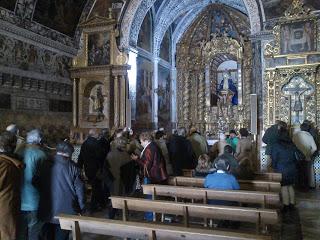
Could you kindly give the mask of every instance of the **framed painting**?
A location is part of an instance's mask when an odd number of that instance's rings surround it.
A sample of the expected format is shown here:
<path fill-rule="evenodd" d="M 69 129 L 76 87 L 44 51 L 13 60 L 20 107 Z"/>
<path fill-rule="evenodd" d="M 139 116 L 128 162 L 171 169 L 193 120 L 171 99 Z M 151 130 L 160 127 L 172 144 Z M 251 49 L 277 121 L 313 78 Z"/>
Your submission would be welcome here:
<path fill-rule="evenodd" d="M 317 34 L 316 23 L 312 20 L 308 20 L 306 21 L 298 21 L 281 24 L 280 29 L 281 34 L 280 39 L 280 51 L 281 55 L 292 54 L 296 54 L 309 52 L 313 52 L 317 50 L 316 38 Z"/>
<path fill-rule="evenodd" d="M 100 33 L 93 33 L 88 35 L 88 66 L 110 65 L 110 33 L 108 32 L 102 32 Z"/>

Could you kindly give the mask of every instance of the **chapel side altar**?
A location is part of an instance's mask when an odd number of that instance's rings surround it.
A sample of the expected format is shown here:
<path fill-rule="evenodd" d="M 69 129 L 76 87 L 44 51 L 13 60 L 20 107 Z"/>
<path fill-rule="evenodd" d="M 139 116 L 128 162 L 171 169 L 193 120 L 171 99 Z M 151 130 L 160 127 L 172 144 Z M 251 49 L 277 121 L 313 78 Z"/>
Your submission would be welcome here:
<path fill-rule="evenodd" d="M 73 82 L 73 126 L 70 136 L 74 143 L 82 143 L 91 127 L 100 129 L 107 128 L 115 128 L 124 127 L 130 124 L 130 104 L 128 98 L 128 82 L 127 71 L 131 68 L 127 64 L 128 58 L 125 54 L 119 51 L 116 44 L 116 38 L 118 35 L 116 28 L 117 21 L 110 17 L 108 18 L 96 16 L 80 24 L 82 31 L 82 48 L 73 62 L 73 66 L 70 71 Z"/>

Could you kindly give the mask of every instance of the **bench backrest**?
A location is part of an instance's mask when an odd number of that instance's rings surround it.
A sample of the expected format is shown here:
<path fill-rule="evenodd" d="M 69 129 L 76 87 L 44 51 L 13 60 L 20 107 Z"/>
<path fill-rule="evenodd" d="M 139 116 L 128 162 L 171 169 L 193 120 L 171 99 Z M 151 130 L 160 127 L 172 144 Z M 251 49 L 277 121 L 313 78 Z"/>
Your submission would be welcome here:
<path fill-rule="evenodd" d="M 121 209 L 124 211 L 134 211 L 153 212 L 165 214 L 170 214 L 184 216 L 186 226 L 190 225 L 189 224 L 189 217 L 204 218 L 214 219 L 221 220 L 230 220 L 234 221 L 247 222 L 259 224 L 278 224 L 278 214 L 276 210 L 266 209 L 246 208 L 242 207 L 214 205 L 185 203 L 178 202 L 154 200 L 152 201 L 140 198 L 118 197 L 112 196 L 114 197 L 110 197 L 112 204 L 113 208 Z"/>
<path fill-rule="evenodd" d="M 281 186 L 280 182 L 263 181 L 255 180 L 238 180 L 241 190 L 265 191 L 268 192 L 280 192 L 281 188 Z M 203 187 L 204 182 L 204 178 L 184 177 L 170 177 L 168 183 L 169 185 L 180 186 L 199 187 Z"/>
<path fill-rule="evenodd" d="M 257 180 L 272 181 L 277 182 L 281 182 L 282 180 L 282 174 L 280 173 L 271 173 L 265 172 L 267 173 L 261 172 L 255 172 L 254 175 L 254 179 Z M 194 175 L 194 171 L 196 170 L 190 169 L 183 169 L 183 176 L 186 177 L 193 177 Z"/>
<path fill-rule="evenodd" d="M 260 204 L 264 208 L 267 206 L 271 206 L 278 207 L 280 204 L 280 198 L 279 193 L 265 192 L 254 191 L 234 190 L 216 190 L 204 188 L 186 187 L 181 186 L 159 185 L 151 185 L 143 185 L 143 193 L 146 194 L 153 195 L 154 199 L 157 196 L 162 196 L 177 197 L 191 199 L 203 199 L 206 204 L 208 200 L 218 200 L 233 201 L 243 203 Z"/>
<path fill-rule="evenodd" d="M 221 231 L 202 229 L 197 229 L 173 226 L 156 224 L 150 223 L 128 222 L 113 220 L 109 220 L 87 217 L 68 215 L 61 215 L 56 218 L 58 218 L 62 229 L 72 231 L 74 240 L 81 240 L 81 232 L 97 234 L 125 238 L 141 239 L 162 240 L 172 239 L 183 240 L 255 240 L 271 240 L 271 237 L 259 235 L 240 233 L 227 232 Z"/>

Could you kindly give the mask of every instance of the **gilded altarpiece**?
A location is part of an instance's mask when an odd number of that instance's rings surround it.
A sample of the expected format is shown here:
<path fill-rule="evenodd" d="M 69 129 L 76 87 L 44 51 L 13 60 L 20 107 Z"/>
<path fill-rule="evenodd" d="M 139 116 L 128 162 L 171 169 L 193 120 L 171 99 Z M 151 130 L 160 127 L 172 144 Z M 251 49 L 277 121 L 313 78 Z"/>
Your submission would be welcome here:
<path fill-rule="evenodd" d="M 274 28 L 274 41 L 266 45 L 265 50 L 265 59 L 266 65 L 264 91 L 264 129 L 274 124 L 276 120 L 281 120 L 286 122 L 291 126 L 295 126 L 299 125 L 306 119 L 319 124 L 320 122 L 320 81 L 319 74 L 320 56 L 319 51 L 320 41 L 318 21 L 316 16 L 311 13 L 309 9 L 306 9 L 299 0 L 295 0 L 285 14 Z"/>
<path fill-rule="evenodd" d="M 249 105 L 251 89 L 252 55 L 251 43 L 247 39 L 245 35 L 240 35 L 239 30 L 241 27 L 242 33 L 246 33 L 246 25 L 251 26 L 245 19 L 238 20 L 239 25 L 232 25 L 230 19 L 235 16 L 231 12 L 229 16 L 221 5 L 213 5 L 208 9 L 191 25 L 177 46 L 177 67 L 178 79 L 177 83 L 178 121 L 178 126 L 188 127 L 194 125 L 203 132 L 207 131 L 215 135 L 221 131 L 227 131 L 234 128 L 248 127 L 250 120 L 250 107 Z M 217 80 L 218 65 L 230 60 L 237 62 L 236 77 L 231 79 L 231 75 L 227 71 L 225 81 L 229 82 L 225 85 Z M 216 16 L 220 19 L 224 19 L 223 23 L 218 22 Z"/>
<path fill-rule="evenodd" d="M 99 129 L 108 128 L 126 127 L 130 121 L 130 106 L 128 96 L 128 84 L 127 71 L 130 67 L 127 65 L 128 57 L 119 51 L 116 44 L 116 39 L 118 33 L 115 27 L 117 22 L 110 15 L 109 18 L 96 16 L 80 24 L 83 32 L 82 47 L 78 55 L 73 61 L 73 66 L 71 70 L 71 76 L 73 80 L 73 128 L 71 132 L 71 137 L 76 142 L 81 143 L 90 128 L 95 128 Z"/>

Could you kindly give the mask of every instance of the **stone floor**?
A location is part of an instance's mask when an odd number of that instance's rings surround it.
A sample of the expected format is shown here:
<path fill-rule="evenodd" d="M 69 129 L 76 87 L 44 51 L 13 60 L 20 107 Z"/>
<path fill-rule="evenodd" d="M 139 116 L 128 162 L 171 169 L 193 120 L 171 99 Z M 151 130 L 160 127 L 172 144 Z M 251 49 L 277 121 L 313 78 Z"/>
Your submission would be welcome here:
<path fill-rule="evenodd" d="M 297 192 L 297 209 L 280 214 L 281 222 L 277 227 L 273 228 L 273 239 L 286 240 L 320 240 L 320 191 L 307 192 L 309 193 Z M 111 240 L 120 239 L 113 237 L 101 236 L 90 234 L 84 234 L 82 238 L 84 240 Z M 104 212 L 100 212 L 93 215 L 94 217 L 105 218 L 107 217 L 107 213 L 105 210 Z M 142 219 L 142 215 L 135 215 L 134 219 L 135 218 Z M 247 226 L 241 230 L 248 230 Z"/>

